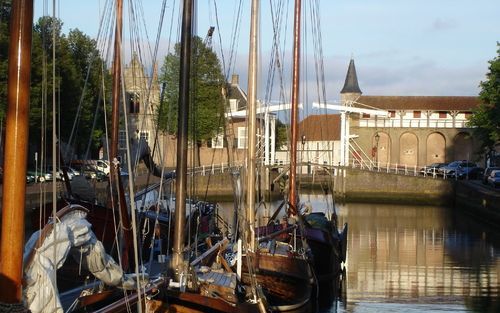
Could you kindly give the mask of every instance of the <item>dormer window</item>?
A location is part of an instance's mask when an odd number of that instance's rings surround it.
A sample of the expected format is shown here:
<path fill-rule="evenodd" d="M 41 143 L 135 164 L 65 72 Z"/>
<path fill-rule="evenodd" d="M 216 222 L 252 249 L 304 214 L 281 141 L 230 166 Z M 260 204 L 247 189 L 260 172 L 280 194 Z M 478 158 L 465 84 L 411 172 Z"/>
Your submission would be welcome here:
<path fill-rule="evenodd" d="M 238 103 L 236 99 L 231 99 L 229 100 L 230 106 L 230 110 L 231 112 L 235 112 L 239 110 L 238 109 L 237 105 Z"/>

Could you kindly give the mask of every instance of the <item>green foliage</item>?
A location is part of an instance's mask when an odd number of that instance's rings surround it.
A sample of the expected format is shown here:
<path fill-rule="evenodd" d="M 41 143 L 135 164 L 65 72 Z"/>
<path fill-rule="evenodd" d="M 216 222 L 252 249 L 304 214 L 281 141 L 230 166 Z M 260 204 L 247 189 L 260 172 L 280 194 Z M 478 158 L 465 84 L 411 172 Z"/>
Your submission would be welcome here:
<path fill-rule="evenodd" d="M 288 133 L 289 125 L 287 125 L 282 122 L 278 119 L 276 120 L 275 129 L 276 138 L 275 141 L 275 149 L 279 149 L 283 146 L 287 144 L 288 140 Z"/>
<path fill-rule="evenodd" d="M 41 17 L 36 23 L 33 28 L 31 55 L 30 117 L 30 146 L 40 151 L 42 144 L 41 139 L 43 135 L 46 139 L 43 144 L 50 144 L 50 135 L 52 131 L 52 93 L 54 80 L 55 84 L 57 109 L 60 114 L 56 116 L 58 128 L 57 132 L 61 139 L 67 142 L 74 123 L 78 107 L 81 102 L 82 106 L 79 122 L 74 135 L 80 142 L 74 143 L 77 153 L 85 151 L 90 135 L 93 139 L 93 149 L 97 148 L 100 143 L 100 138 L 104 126 L 102 122 L 96 124 L 101 127 L 91 131 L 102 84 L 102 76 L 105 75 L 104 79 L 109 85 L 109 75 L 103 69 L 103 61 L 99 56 L 96 46 L 96 42 L 78 30 L 71 30 L 67 36 L 61 33 L 62 21 L 48 17 Z M 8 56 L 10 11 L 11 1 L 0 1 L 0 117 L 4 116 L 7 104 L 6 100 Z M 53 60 L 52 53 L 54 46 L 52 29 L 55 29 L 55 80 L 52 73 Z"/>
<path fill-rule="evenodd" d="M 487 80 L 480 83 L 481 90 L 480 95 L 481 102 L 482 102 L 474 112 L 468 122 L 469 126 L 474 127 L 474 132 L 475 138 L 481 139 L 483 152 L 486 151 L 492 151 L 495 145 L 500 143 L 500 43 L 497 43 L 497 55 L 493 60 L 489 61 L 489 71 L 486 75 Z"/>
<path fill-rule="evenodd" d="M 191 78 L 191 102 L 189 122 L 189 130 L 191 138 L 197 142 L 202 141 L 206 141 L 215 136 L 220 127 L 220 118 L 223 113 L 223 101 L 221 90 L 225 82 L 220 63 L 215 53 L 204 44 L 201 38 L 195 36 L 192 43 L 192 57 L 190 80 Z M 180 46 L 179 43 L 175 47 L 173 53 L 168 54 L 165 58 L 164 64 L 161 70 L 160 81 L 165 83 L 164 100 L 157 113 L 157 117 L 160 129 L 165 132 L 172 134 L 176 134 L 177 130 L 177 117 L 179 90 Z"/>
<path fill-rule="evenodd" d="M 8 57 L 8 42 L 9 38 L 8 34 L 9 28 L 9 23 L 11 7 L 11 1 L 0 1 L 0 120 L 1 122 L 5 121 L 6 104 L 7 94 Z"/>
<path fill-rule="evenodd" d="M 71 143 L 78 153 L 85 151 L 90 135 L 94 139 L 92 148 L 96 148 L 100 143 L 98 135 L 102 133 L 103 123 L 97 123 L 99 128 L 91 134 L 95 112 L 95 108 L 98 104 L 102 78 L 103 60 L 100 59 L 96 46 L 96 42 L 77 29 L 70 31 L 68 35 L 61 34 L 62 22 L 58 20 L 54 20 L 50 17 L 41 17 L 34 27 L 32 50 L 31 94 L 30 137 L 35 143 L 39 142 L 43 132 L 50 134 L 51 130 L 52 113 L 48 114 L 48 120 L 44 117 L 43 112 L 51 112 L 53 83 L 52 68 L 53 64 L 52 55 L 53 44 L 52 39 L 52 30 L 56 28 L 55 59 L 55 80 L 56 96 L 60 106 L 60 113 L 58 121 L 60 125 L 60 136 L 63 141 L 68 141 L 76 118 L 79 105 L 82 105 L 73 137 L 78 141 Z M 40 128 L 43 124 L 48 124 L 45 129 Z M 104 80 L 110 81 L 107 75 Z"/>

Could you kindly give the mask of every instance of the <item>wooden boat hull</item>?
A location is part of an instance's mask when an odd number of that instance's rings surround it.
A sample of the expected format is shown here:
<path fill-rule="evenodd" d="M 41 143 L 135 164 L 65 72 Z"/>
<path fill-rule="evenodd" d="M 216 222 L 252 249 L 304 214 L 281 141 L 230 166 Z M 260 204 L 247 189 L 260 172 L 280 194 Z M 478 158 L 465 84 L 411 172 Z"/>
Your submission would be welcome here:
<path fill-rule="evenodd" d="M 344 227 L 344 232 L 339 234 L 334 224 L 325 217 L 322 213 L 314 214 L 314 219 L 318 219 L 324 224 L 320 226 L 314 223 L 307 223 L 309 219 L 306 215 L 306 224 L 304 236 L 311 250 L 313 257 L 313 264 L 315 273 L 318 283 L 318 300 L 320 303 L 329 303 L 338 296 L 340 285 L 340 276 L 342 272 L 342 264 L 345 260 L 345 249 L 346 242 L 342 238 L 346 238 L 347 226 Z"/>
<path fill-rule="evenodd" d="M 263 253 L 256 253 L 250 259 L 254 269 L 254 275 L 258 285 L 260 285 L 270 308 L 274 311 L 281 312 L 310 312 L 311 300 L 314 282 L 313 274 L 309 262 L 305 258 L 298 256 Z M 242 282 L 247 285 L 251 285 L 252 279 L 248 270 L 248 259 L 244 256 L 242 262 Z"/>

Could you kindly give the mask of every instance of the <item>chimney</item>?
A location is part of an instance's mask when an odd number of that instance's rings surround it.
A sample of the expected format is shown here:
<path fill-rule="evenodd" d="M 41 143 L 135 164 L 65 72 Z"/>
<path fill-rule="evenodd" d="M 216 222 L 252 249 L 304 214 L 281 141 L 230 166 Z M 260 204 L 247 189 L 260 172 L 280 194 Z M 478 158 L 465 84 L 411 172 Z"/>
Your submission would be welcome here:
<path fill-rule="evenodd" d="M 240 84 L 239 83 L 239 76 L 238 74 L 234 74 L 232 75 L 231 84 L 236 85 Z"/>

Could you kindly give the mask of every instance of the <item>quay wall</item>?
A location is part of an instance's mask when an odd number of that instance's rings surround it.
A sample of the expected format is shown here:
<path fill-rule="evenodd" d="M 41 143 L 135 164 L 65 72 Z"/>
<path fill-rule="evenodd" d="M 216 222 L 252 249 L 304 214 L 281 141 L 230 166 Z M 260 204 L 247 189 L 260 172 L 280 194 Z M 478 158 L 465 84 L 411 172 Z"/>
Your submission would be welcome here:
<path fill-rule="evenodd" d="M 487 216 L 500 212 L 500 193 L 496 190 L 484 187 L 479 182 L 469 181 L 458 181 L 427 177 L 398 175 L 389 173 L 364 171 L 359 169 L 343 168 L 338 168 L 333 176 L 327 174 L 321 175 L 300 175 L 300 183 L 302 190 L 310 190 L 333 189 L 337 198 L 347 202 L 366 202 L 414 204 L 458 205 L 484 211 Z M 232 176 L 226 173 L 203 176 L 195 176 L 188 179 L 188 192 L 200 199 L 206 198 L 210 200 L 231 201 L 233 195 Z M 40 196 L 40 186 L 28 186 L 28 191 L 26 199 L 26 207 L 30 208 L 38 206 L 40 202 L 48 202 L 51 198 L 50 188 L 46 188 L 46 195 Z M 279 182 L 276 182 L 274 188 L 267 188 L 273 190 L 264 192 L 265 196 L 279 197 L 280 189 Z M 103 182 L 96 185 L 98 195 L 106 191 L 107 182 Z M 139 189 L 146 184 L 140 178 L 137 182 Z M 273 172 L 267 181 L 271 182 L 277 174 Z"/>
<path fill-rule="evenodd" d="M 357 169 L 347 168 L 338 168 L 335 174 L 334 181 L 334 189 L 336 196 L 348 202 L 372 202 L 385 203 L 451 205 L 453 202 L 455 181 L 436 178 L 417 176 L 400 175 L 382 172 L 365 171 Z"/>

